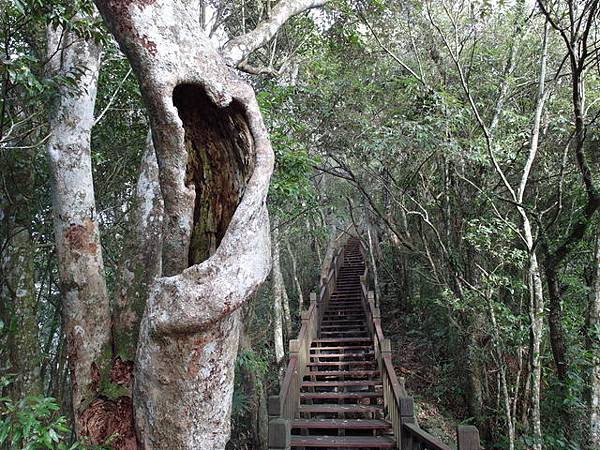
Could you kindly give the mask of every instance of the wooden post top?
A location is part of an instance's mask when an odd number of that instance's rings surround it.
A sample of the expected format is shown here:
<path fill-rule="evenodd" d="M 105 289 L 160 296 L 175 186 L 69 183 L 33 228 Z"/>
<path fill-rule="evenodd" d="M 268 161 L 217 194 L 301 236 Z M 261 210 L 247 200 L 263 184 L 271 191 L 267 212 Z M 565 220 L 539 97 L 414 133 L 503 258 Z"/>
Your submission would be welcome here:
<path fill-rule="evenodd" d="M 459 425 L 457 428 L 457 438 L 458 450 L 480 450 L 480 439 L 478 430 L 475 426 L 469 425 Z"/>

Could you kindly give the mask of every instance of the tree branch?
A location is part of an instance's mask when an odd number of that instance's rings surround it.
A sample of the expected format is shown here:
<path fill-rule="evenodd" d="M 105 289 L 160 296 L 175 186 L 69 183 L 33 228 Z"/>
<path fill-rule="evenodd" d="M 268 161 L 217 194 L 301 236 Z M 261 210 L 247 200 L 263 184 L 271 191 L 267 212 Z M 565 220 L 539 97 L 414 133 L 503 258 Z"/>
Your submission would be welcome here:
<path fill-rule="evenodd" d="M 282 26 L 292 17 L 309 9 L 320 7 L 327 3 L 329 0 L 281 0 L 273 9 L 269 18 L 260 23 L 255 29 L 247 33 L 232 39 L 222 47 L 222 54 L 227 64 L 233 67 L 235 67 L 249 55 L 272 39 Z"/>

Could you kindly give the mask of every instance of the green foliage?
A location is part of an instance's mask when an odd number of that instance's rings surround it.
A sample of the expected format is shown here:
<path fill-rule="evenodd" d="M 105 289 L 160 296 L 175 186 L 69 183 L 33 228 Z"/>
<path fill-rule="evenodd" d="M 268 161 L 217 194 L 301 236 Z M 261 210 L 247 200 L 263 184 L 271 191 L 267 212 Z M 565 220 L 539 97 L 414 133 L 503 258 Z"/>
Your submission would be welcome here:
<path fill-rule="evenodd" d="M 0 448 L 5 448 L 29 450 L 46 449 L 71 450 L 83 448 L 77 444 L 69 444 L 70 431 L 65 417 L 57 415 L 59 407 L 54 398 L 38 396 L 28 396 L 15 402 L 7 397 L 0 397 Z M 1 378 L 0 383 L 0 389 L 8 386 L 11 382 L 6 378 Z"/>

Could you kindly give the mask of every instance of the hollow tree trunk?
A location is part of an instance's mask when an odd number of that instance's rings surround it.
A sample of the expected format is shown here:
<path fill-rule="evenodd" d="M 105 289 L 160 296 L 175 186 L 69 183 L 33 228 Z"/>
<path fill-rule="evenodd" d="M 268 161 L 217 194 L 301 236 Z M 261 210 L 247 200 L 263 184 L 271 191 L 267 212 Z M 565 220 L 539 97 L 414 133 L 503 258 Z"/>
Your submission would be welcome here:
<path fill-rule="evenodd" d="M 69 32 L 48 28 L 48 52 L 52 57 L 49 64 L 49 71 L 54 75 L 66 75 L 77 70 L 82 71 L 75 88 L 62 85 L 51 108 L 49 121 L 52 134 L 48 140 L 47 149 L 52 180 L 54 224 L 60 282 L 63 304 L 62 309 L 72 387 L 72 402 L 76 433 L 79 437 L 97 435 L 97 416 L 105 414 L 95 401 L 110 372 L 111 361 L 110 308 L 105 279 L 101 246 L 96 213 L 90 153 L 90 135 L 94 120 L 94 109 L 101 48 L 92 40 L 84 40 Z"/>
<path fill-rule="evenodd" d="M 135 370 L 134 401 L 138 437 L 143 448 L 196 449 L 224 448 L 229 436 L 234 362 L 237 350 L 240 319 L 239 310 L 269 273 L 270 243 L 265 199 L 273 162 L 273 155 L 252 89 L 231 70 L 209 42 L 199 24 L 199 3 L 169 0 L 117 2 L 113 0 L 97 0 L 97 4 L 111 31 L 128 57 L 138 78 L 149 114 L 159 166 L 159 176 L 165 211 L 162 251 L 163 278 L 157 279 L 152 286 L 141 323 Z"/>

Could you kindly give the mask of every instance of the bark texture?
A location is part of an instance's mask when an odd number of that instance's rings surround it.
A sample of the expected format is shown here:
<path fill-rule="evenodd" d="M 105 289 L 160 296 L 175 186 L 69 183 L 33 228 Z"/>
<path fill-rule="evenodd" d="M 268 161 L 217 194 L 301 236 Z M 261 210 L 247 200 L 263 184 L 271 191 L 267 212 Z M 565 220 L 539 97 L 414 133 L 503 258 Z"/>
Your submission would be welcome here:
<path fill-rule="evenodd" d="M 94 119 L 94 110 L 101 49 L 93 40 L 84 40 L 67 31 L 49 28 L 48 33 L 48 50 L 51 57 L 48 70 L 54 75 L 64 75 L 81 71 L 75 87 L 61 86 L 51 110 L 49 121 L 52 135 L 46 143 L 52 177 L 54 224 L 59 273 L 63 304 L 62 309 L 72 387 L 72 400 L 76 432 L 79 437 L 91 436 L 93 442 L 98 443 L 111 434 L 121 417 L 130 416 L 131 408 L 123 407 L 110 426 L 104 419 L 118 407 L 113 404 L 108 405 L 98 398 L 101 390 L 110 390 L 111 354 L 111 319 L 95 205 L 90 152 L 90 137 Z"/>
<path fill-rule="evenodd" d="M 277 365 L 281 365 L 285 355 L 284 346 L 284 337 L 283 332 L 284 326 L 284 295 L 285 289 L 280 266 L 280 247 L 277 228 L 273 231 L 272 250 L 273 261 L 272 280 L 273 310 L 274 329 L 274 338 L 275 360 Z"/>
<path fill-rule="evenodd" d="M 38 331 L 36 312 L 36 291 L 34 281 L 34 268 L 33 263 L 34 247 L 29 229 L 20 224 L 18 209 L 23 206 L 23 197 L 17 193 L 3 192 L 0 196 L 0 230 L 6 238 L 2 243 L 2 250 L 0 261 L 0 306 L 1 316 L 7 328 L 6 347 L 0 351 L 0 355 L 4 360 L 9 373 L 13 376 L 9 391 L 12 398 L 16 400 L 28 395 L 33 395 L 41 393 L 40 361 L 39 346 L 37 341 Z M 3 182 L 6 189 L 10 186 Z"/>
<path fill-rule="evenodd" d="M 10 154 L 5 150 L 0 156 L 0 255 L 0 317 L 4 325 L 0 331 L 0 359 L 3 370 L 7 370 L 12 376 L 9 394 L 14 400 L 41 393 L 40 356 L 38 341 L 37 304 L 35 282 L 34 261 L 35 247 L 32 239 L 31 218 L 33 214 L 31 200 L 33 196 L 33 162 L 34 153 L 30 151 L 20 151 L 16 154 Z"/>
<path fill-rule="evenodd" d="M 152 282 L 161 275 L 161 248 L 164 205 L 160 189 L 157 159 L 150 132 L 142 160 L 136 188 L 134 202 L 129 222 L 130 228 L 124 250 L 117 283 L 113 325 L 114 352 L 123 361 L 133 361 L 135 357 L 140 323 Z"/>
<path fill-rule="evenodd" d="M 162 252 L 162 277 L 156 280 L 151 289 L 142 321 L 136 361 L 134 399 L 138 437 L 143 448 L 170 449 L 223 449 L 230 435 L 229 423 L 235 359 L 240 325 L 239 309 L 264 280 L 270 270 L 270 244 L 265 200 L 273 162 L 273 155 L 252 89 L 230 69 L 208 40 L 199 23 L 200 6 L 198 2 L 158 0 L 119 1 L 97 0 L 97 4 L 111 31 L 128 57 L 138 78 L 149 113 L 158 162 L 160 183 L 165 211 Z"/>
<path fill-rule="evenodd" d="M 598 234 L 596 246 L 595 265 L 595 282 L 594 289 L 591 295 L 588 312 L 587 328 L 588 330 L 587 343 L 587 349 L 592 357 L 589 373 L 588 420 L 589 448 L 600 448 L 600 349 L 598 332 L 597 331 L 600 324 L 600 234 Z"/>

